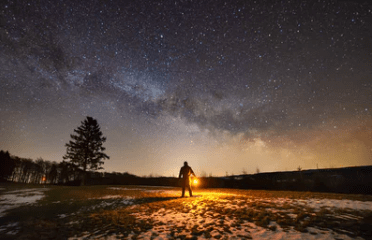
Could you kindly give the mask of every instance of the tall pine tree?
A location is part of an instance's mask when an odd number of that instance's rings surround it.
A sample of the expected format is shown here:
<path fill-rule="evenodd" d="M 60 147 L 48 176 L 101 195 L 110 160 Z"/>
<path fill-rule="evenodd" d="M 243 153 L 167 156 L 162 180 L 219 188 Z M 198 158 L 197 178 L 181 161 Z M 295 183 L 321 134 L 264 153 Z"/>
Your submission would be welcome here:
<path fill-rule="evenodd" d="M 66 145 L 67 149 L 67 153 L 62 157 L 65 159 L 69 159 L 72 164 L 73 164 L 83 171 L 83 178 L 81 184 L 85 186 L 86 180 L 86 174 L 87 170 L 91 170 L 104 169 L 100 166 L 104 164 L 103 159 L 110 159 L 103 151 L 106 149 L 101 145 L 106 141 L 106 137 L 103 137 L 99 126 L 97 120 L 93 119 L 94 118 L 88 116 L 82 123 L 81 126 L 73 130 L 77 135 L 71 134 L 72 141 L 71 139 Z"/>

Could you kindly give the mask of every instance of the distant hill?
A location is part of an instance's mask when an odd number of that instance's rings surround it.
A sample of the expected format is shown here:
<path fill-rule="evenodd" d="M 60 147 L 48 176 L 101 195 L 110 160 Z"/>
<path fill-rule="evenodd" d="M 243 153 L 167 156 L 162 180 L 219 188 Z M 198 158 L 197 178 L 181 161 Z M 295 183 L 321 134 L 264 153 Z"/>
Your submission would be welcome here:
<path fill-rule="evenodd" d="M 349 193 L 372 194 L 372 166 L 358 166 L 354 167 L 335 168 L 319 169 L 315 169 L 296 171 L 273 172 L 265 173 L 252 174 L 236 175 L 222 178 L 226 181 L 226 186 L 230 187 L 248 189 L 259 189 L 282 190 L 311 191 Z"/>

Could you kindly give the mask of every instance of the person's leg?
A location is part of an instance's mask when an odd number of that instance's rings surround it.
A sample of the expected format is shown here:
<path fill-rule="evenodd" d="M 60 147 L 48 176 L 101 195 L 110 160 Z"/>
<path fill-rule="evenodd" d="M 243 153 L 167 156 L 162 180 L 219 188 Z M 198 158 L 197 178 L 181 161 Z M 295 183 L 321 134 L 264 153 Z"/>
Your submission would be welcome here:
<path fill-rule="evenodd" d="M 186 185 L 189 191 L 189 196 L 192 197 L 192 192 L 190 180 L 189 182 L 188 180 L 186 184 L 188 185 Z"/>
<path fill-rule="evenodd" d="M 184 197 L 186 185 L 186 182 L 183 178 L 182 185 L 182 197 Z"/>

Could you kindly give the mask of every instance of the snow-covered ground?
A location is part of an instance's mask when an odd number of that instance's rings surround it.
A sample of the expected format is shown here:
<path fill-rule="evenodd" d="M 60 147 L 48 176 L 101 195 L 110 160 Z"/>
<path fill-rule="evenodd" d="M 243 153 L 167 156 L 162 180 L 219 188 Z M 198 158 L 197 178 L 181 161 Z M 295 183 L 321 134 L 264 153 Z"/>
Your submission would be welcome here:
<path fill-rule="evenodd" d="M 194 197 L 179 198 L 180 190 L 161 187 L 154 188 L 138 187 L 106 187 L 112 193 L 93 198 L 96 205 L 84 206 L 78 212 L 91 212 L 109 208 L 111 211 L 117 208 L 124 208 L 130 216 L 134 217 L 137 223 L 144 222 L 151 224 L 151 228 L 145 228 L 140 232 L 131 232 L 127 239 L 162 239 L 177 238 L 182 239 L 186 238 L 195 239 L 363 239 L 354 232 L 350 232 L 350 228 L 342 229 L 342 224 L 328 228 L 324 227 L 324 223 L 318 226 L 316 221 L 322 221 L 323 216 L 329 220 L 334 220 L 338 223 L 342 222 L 355 223 L 362 221 L 365 215 L 371 216 L 372 208 L 372 201 L 361 201 L 345 199 L 338 199 L 316 198 L 300 199 L 277 197 L 262 197 L 246 194 L 228 193 L 209 191 L 196 191 Z M 48 188 L 32 188 L 12 191 L 2 191 L 0 198 L 0 219 L 6 215 L 9 210 L 22 206 L 35 204 L 43 198 Z M 90 238 L 121 239 L 124 235 L 116 233 L 108 235 L 97 236 L 92 232 L 87 232 L 82 236 L 78 235 L 69 239 L 85 239 Z M 18 229 L 18 222 L 8 222 L 4 223 L 0 221 L 0 238 L 2 233 L 11 234 L 17 234 L 17 231 L 11 231 L 8 229 Z M 153 195 L 155 200 L 143 203 L 136 200 L 142 194 L 150 199 Z M 56 218 L 66 220 L 76 213 L 67 213 L 65 214 L 56 214 Z M 298 223 L 303 226 L 302 230 L 298 228 Z M 133 192 L 137 194 L 129 195 L 122 195 Z M 59 200 L 50 204 L 60 204 Z M 310 224 L 301 224 L 308 221 Z M 283 221 L 289 222 L 283 225 Z"/>
<path fill-rule="evenodd" d="M 47 188 L 32 188 L 28 189 L 23 189 L 11 191 L 6 192 L 0 195 L 0 218 L 6 215 L 6 211 L 22 206 L 27 205 L 31 205 L 35 203 L 44 197 L 44 192 L 50 190 Z M 18 226 L 18 222 L 11 222 L 0 226 L 0 234 L 5 231 L 9 229 L 14 229 L 16 230 L 7 231 L 7 235 L 12 235 L 17 234 L 19 230 Z M 1 188 L 0 190 L 6 190 L 5 188 Z"/>
<path fill-rule="evenodd" d="M 345 200 L 331 199 L 308 199 L 304 200 L 296 200 L 295 203 L 304 206 L 311 208 L 317 209 L 318 210 L 322 208 L 333 209 L 333 208 L 340 209 L 348 209 L 360 211 L 367 210 L 372 210 L 372 202 L 368 202 L 343 199 Z"/>
<path fill-rule="evenodd" d="M 321 209 L 328 209 L 334 211 L 341 209 L 346 209 L 356 211 L 372 211 L 372 202 L 355 201 L 351 200 L 319 199 L 309 199 L 301 200 L 285 198 L 251 198 L 241 195 L 208 192 L 199 194 L 195 197 L 187 199 L 179 204 L 184 204 L 184 208 L 189 209 L 189 212 L 182 212 L 182 207 L 177 209 L 167 208 L 161 208 L 150 215 L 146 215 L 141 213 L 134 213 L 137 219 L 151 221 L 154 227 L 147 231 L 140 234 L 131 234 L 128 239 L 169 239 L 170 237 L 191 238 L 197 236 L 197 239 L 364 239 L 356 236 L 352 237 L 334 230 L 314 227 L 307 227 L 305 232 L 296 231 L 293 226 L 284 229 L 274 221 L 270 221 L 267 227 L 261 227 L 252 222 L 237 218 L 235 214 L 229 214 L 229 213 L 248 208 L 252 211 L 252 203 L 262 211 L 280 212 L 288 217 L 296 218 L 297 216 L 288 206 L 306 207 L 307 211 L 311 209 L 315 212 Z M 350 214 L 343 217 L 350 219 L 357 219 L 361 217 Z M 281 208 L 286 205 L 288 209 Z M 227 210 L 226 213 L 220 213 L 225 210 Z M 208 230 L 208 234 L 204 233 Z"/>
<path fill-rule="evenodd" d="M 44 192 L 50 190 L 47 188 L 31 188 L 29 189 L 23 189 L 5 192 L 4 194 L 0 195 L 0 217 L 4 216 L 5 212 L 8 210 L 24 205 L 30 205 L 36 203 L 36 202 L 44 197 Z M 0 189 L 3 190 L 5 189 Z"/>

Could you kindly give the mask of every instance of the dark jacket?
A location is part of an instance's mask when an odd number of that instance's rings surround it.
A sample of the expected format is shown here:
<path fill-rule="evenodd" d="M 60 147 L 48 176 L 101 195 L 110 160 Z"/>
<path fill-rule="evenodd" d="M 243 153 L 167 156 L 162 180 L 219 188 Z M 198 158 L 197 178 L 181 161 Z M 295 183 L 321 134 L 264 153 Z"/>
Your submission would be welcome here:
<path fill-rule="evenodd" d="M 194 172 L 193 171 L 190 166 L 186 165 L 186 166 L 181 167 L 179 175 L 179 177 L 180 179 L 182 174 L 183 178 L 184 179 L 188 179 L 190 175 L 194 175 L 195 176 Z"/>

